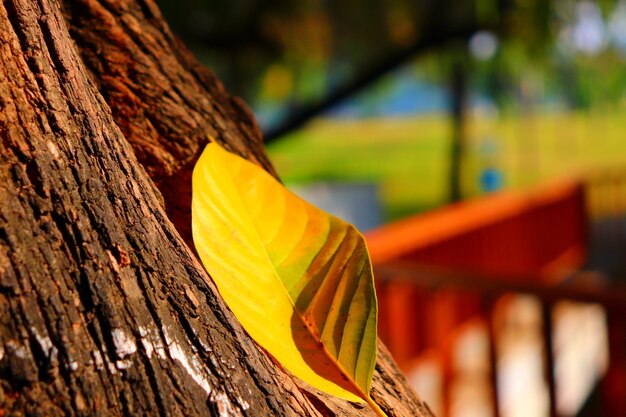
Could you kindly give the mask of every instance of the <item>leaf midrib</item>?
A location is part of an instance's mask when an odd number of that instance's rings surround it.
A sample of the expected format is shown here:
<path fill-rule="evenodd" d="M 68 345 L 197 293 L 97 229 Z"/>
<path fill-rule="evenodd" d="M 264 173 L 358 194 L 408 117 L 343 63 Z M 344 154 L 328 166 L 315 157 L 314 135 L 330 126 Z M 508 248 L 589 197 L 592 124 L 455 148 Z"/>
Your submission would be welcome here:
<path fill-rule="evenodd" d="M 289 294 L 285 286 L 267 249 L 253 220 L 250 212 L 247 207 L 231 173 L 227 170 L 229 179 L 235 191 L 239 202 L 244 211 L 247 215 L 247 219 L 252 228 L 257 239 L 262 249 L 264 256 L 271 267 L 275 279 L 279 282 L 281 289 L 291 305 L 301 323 L 315 340 L 320 342 L 323 352 L 340 371 L 357 391 L 363 399 L 367 402 L 366 397 L 369 398 L 369 393 L 365 393 L 363 389 L 358 384 L 347 372 L 339 362 L 337 358 L 334 358 L 326 348 L 325 344 L 312 328 L 308 326 L 301 313 L 297 308 L 292 298 Z M 261 175 L 271 176 L 261 168 Z M 251 162 L 243 159 L 243 163 L 253 163 Z M 283 190 L 283 194 L 290 192 L 286 190 Z M 322 282 L 326 281 L 326 276 Z M 224 149 L 219 150 L 226 152 Z M 285 198 L 282 203 L 285 203 Z"/>

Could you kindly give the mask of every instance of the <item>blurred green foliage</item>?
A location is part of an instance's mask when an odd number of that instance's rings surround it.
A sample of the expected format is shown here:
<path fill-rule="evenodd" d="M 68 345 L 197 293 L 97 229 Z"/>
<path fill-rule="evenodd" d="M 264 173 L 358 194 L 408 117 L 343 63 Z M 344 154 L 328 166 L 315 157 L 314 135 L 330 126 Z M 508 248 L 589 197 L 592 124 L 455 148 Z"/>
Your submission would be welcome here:
<path fill-rule="evenodd" d="M 422 53 L 399 70 L 393 71 L 332 111 L 330 119 L 319 120 L 271 145 L 268 150 L 284 180 L 298 183 L 319 180 L 379 182 L 388 216 L 394 217 L 444 204 L 447 193 L 453 125 L 448 112 L 452 69 L 462 66 L 469 90 L 465 131 L 467 141 L 462 170 L 464 196 L 474 196 L 480 192 L 477 178 L 484 169 L 501 170 L 506 187 L 521 187 L 556 176 L 608 164 L 625 163 L 622 133 L 626 127 L 626 0 L 359 0 L 276 0 L 271 2 L 256 0 L 158 0 L 168 21 L 202 61 L 216 72 L 230 91 L 243 97 L 253 108 L 265 128 L 288 118 L 291 112 L 314 103 L 384 61 L 422 44 Z M 408 109 L 397 114 L 399 106 Z"/>
<path fill-rule="evenodd" d="M 624 101 L 625 72 L 623 67 L 626 50 L 626 3 L 620 0 L 432 0 L 415 2 L 410 0 L 275 0 L 270 2 L 258 0 L 233 0 L 226 2 L 211 0 L 158 0 L 168 21 L 204 63 L 214 70 L 232 92 L 239 95 L 257 111 L 264 124 L 276 122 L 290 112 L 317 100 L 398 52 L 437 36 L 449 37 L 449 42 L 435 45 L 436 59 L 420 67 L 419 72 L 433 77 L 440 83 L 446 83 L 451 64 L 461 59 L 472 76 L 473 87 L 488 95 L 505 111 L 527 105 L 527 79 L 539 79 L 542 91 L 541 99 L 561 100 L 570 108 L 589 108 L 601 102 L 613 104 Z M 488 60 L 472 59 L 467 47 L 469 32 L 489 30 L 498 40 L 497 53 Z"/>
<path fill-rule="evenodd" d="M 354 120 L 320 119 L 269 148 L 270 157 L 288 185 L 319 181 L 367 182 L 379 184 L 381 198 L 388 220 L 440 206 L 446 202 L 451 126 L 445 115 L 428 114 L 409 118 Z M 481 194 L 479 183 L 480 172 L 487 166 L 497 166 L 502 173 L 506 188 L 522 188 L 540 182 L 553 180 L 568 175 L 582 175 L 596 169 L 623 166 L 626 162 L 624 135 L 626 128 L 626 110 L 606 112 L 598 110 L 561 113 L 536 113 L 523 116 L 494 117 L 488 114 L 477 115 L 468 121 L 468 149 L 465 155 L 463 189 L 466 196 L 471 198 Z M 496 139 L 496 149 L 485 149 L 491 139 Z"/>
<path fill-rule="evenodd" d="M 336 1 L 308 0 L 275 0 L 271 1 L 251 0 L 231 0 L 227 2 L 212 0 L 157 0 L 168 22 L 200 59 L 217 73 L 230 91 L 241 96 L 254 107 L 261 110 L 272 106 L 297 107 L 320 98 L 330 91 L 392 55 L 434 34 L 452 34 L 462 30 L 470 31 L 481 27 L 491 21 L 485 17 L 492 14 L 479 10 L 499 10 L 498 0 L 433 0 L 416 2 L 409 0 L 340 0 Z"/>

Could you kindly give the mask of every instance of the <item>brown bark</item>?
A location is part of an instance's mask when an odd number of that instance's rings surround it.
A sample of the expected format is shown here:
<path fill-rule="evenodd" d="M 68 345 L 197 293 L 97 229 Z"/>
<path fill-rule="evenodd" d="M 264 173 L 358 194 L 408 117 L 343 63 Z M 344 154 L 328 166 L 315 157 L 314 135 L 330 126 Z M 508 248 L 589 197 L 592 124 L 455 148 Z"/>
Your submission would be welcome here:
<path fill-rule="evenodd" d="M 274 173 L 263 151 L 259 130 L 243 103 L 230 97 L 212 74 L 200 67 L 170 32 L 152 1 L 65 1 L 62 10 L 55 0 L 6 0 L 0 7 L 0 415 L 97 415 L 372 416 L 371 410 L 323 395 L 288 375 L 249 339 L 218 296 L 215 288 L 182 237 L 189 238 L 189 173 L 209 135 Z M 380 349 L 372 396 L 390 416 L 431 415 L 411 391 L 384 348 Z"/>
<path fill-rule="evenodd" d="M 136 156 L 159 187 L 165 199 L 168 215 L 187 242 L 191 242 L 190 223 L 190 176 L 195 160 L 211 136 L 239 154 L 257 162 L 270 172 L 276 175 L 263 150 L 261 133 L 247 106 L 238 98 L 230 96 L 212 73 L 197 63 L 183 45 L 170 31 L 153 2 L 76 0 L 63 3 L 71 34 L 87 67 L 93 75 L 123 134 L 134 148 Z"/>

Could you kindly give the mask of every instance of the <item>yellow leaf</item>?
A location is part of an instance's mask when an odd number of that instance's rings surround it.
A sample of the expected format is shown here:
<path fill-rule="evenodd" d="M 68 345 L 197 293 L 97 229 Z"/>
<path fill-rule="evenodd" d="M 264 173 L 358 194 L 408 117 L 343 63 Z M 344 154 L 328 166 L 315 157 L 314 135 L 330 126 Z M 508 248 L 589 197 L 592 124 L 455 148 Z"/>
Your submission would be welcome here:
<path fill-rule="evenodd" d="M 250 336 L 292 373 L 317 389 L 351 401 L 367 401 L 381 417 L 385 415 L 371 399 L 369 393 L 376 356 L 376 334 L 377 306 L 370 260 L 363 236 L 351 225 L 311 205 L 293 194 L 260 167 L 211 143 L 207 146 L 194 169 L 193 178 L 192 221 L 194 243 L 203 264 L 215 282 L 223 298 Z"/>

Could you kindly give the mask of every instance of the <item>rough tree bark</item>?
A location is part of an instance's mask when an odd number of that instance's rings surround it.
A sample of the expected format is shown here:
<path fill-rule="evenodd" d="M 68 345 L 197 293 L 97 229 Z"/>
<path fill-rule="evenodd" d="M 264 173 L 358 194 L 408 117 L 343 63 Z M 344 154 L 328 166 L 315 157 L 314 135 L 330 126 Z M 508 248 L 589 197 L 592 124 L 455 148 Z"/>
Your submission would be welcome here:
<path fill-rule="evenodd" d="M 274 173 L 263 151 L 261 135 L 249 111 L 240 100 L 230 97 L 211 73 L 200 67 L 169 30 L 152 0 L 77 0 L 73 1 L 5 0 L 0 7 L 0 415 L 73 415 L 372 416 L 368 408 L 335 399 L 318 392 L 289 375 L 247 337 L 229 311 L 189 247 L 190 171 L 208 135 Z M 384 347 L 380 348 L 371 396 L 391 416 L 427 416 L 431 413 L 409 388 Z"/>

